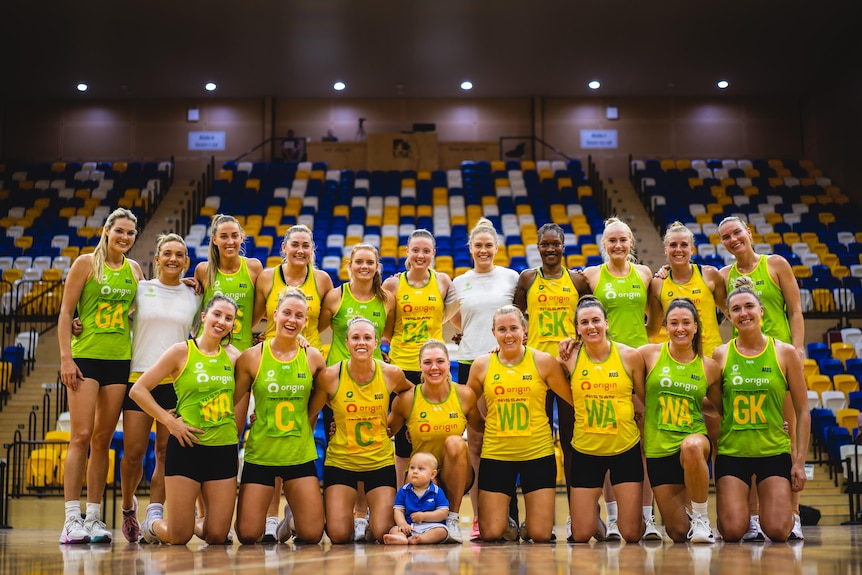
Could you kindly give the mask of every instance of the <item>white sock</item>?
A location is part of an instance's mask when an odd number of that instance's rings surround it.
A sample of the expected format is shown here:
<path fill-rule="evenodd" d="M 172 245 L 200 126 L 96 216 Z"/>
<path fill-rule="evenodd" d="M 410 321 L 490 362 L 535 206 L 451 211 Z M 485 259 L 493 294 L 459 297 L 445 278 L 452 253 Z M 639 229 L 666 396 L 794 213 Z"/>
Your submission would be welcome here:
<path fill-rule="evenodd" d="M 80 505 L 80 501 L 66 501 L 65 504 L 65 514 L 67 518 L 73 517 L 80 519 L 81 510 Z"/>
<path fill-rule="evenodd" d="M 617 501 L 612 501 L 610 502 L 605 502 L 606 513 L 608 521 L 615 521 L 617 518 Z"/>
<path fill-rule="evenodd" d="M 692 501 L 692 511 L 694 515 L 701 515 L 701 517 L 706 518 L 708 517 L 708 502 L 699 503 Z"/>
<path fill-rule="evenodd" d="M 459 513 L 453 512 L 450 511 L 448 514 L 448 518 L 450 519 L 454 518 L 454 519 L 459 521 Z"/>
<path fill-rule="evenodd" d="M 91 520 L 101 520 L 101 514 L 100 516 L 101 507 L 101 503 L 93 503 L 87 502 L 86 507 L 86 519 Z"/>
<path fill-rule="evenodd" d="M 752 521 L 758 522 L 759 524 L 759 515 L 757 514 L 752 514 L 750 517 Z"/>
<path fill-rule="evenodd" d="M 645 521 L 646 521 L 650 520 L 653 516 L 653 509 L 651 505 L 649 506 L 643 506 L 642 509 L 642 514 Z"/>
<path fill-rule="evenodd" d="M 157 503 L 152 503 L 147 506 L 146 511 L 146 515 L 147 519 L 159 519 L 163 518 L 163 504 Z"/>

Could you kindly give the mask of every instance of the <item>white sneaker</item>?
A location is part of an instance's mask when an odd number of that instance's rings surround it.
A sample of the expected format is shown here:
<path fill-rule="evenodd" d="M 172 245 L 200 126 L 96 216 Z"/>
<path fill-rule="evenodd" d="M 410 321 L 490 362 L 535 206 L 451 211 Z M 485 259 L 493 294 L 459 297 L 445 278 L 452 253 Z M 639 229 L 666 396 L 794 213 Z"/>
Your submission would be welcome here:
<path fill-rule="evenodd" d="M 103 521 L 94 519 L 84 519 L 84 527 L 89 534 L 90 543 L 111 543 L 112 539 L 112 534 L 106 527 L 106 525 Z"/>
<path fill-rule="evenodd" d="M 367 519 L 363 518 L 354 518 L 354 542 L 366 542 L 366 534 L 368 527 L 368 523 Z"/>
<path fill-rule="evenodd" d="M 150 544 L 156 544 L 160 543 L 160 541 L 152 529 L 152 524 L 158 518 L 154 517 L 147 516 L 145 520 L 141 526 L 141 530 L 142 538 L 143 542 Z"/>
<path fill-rule="evenodd" d="M 518 541 L 519 537 L 519 529 L 518 525 L 512 517 L 508 517 L 508 522 L 507 527 L 503 535 L 503 539 L 507 541 Z"/>
<path fill-rule="evenodd" d="M 71 516 L 66 518 L 59 540 L 60 544 L 85 544 L 90 542 L 90 536 L 88 530 L 85 528 L 83 520 L 78 516 Z"/>
<path fill-rule="evenodd" d="M 284 519 L 277 524 L 276 535 L 276 540 L 283 543 L 286 542 L 295 535 L 295 526 L 294 519 L 291 508 L 286 504 L 284 510 L 285 515 Z"/>
<path fill-rule="evenodd" d="M 765 541 L 766 537 L 760 528 L 759 519 L 757 516 L 750 516 L 750 526 L 747 532 L 742 536 L 742 541 L 747 542 L 760 542 Z"/>
<path fill-rule="evenodd" d="M 233 528 L 230 528 L 225 540 L 224 544 L 227 545 L 233 545 L 233 544 L 235 537 L 235 532 Z"/>
<path fill-rule="evenodd" d="M 460 527 L 459 517 L 457 516 L 449 516 L 446 520 L 446 526 L 448 534 L 447 542 L 459 544 L 463 543 L 463 539 Z"/>
<path fill-rule="evenodd" d="M 708 519 L 699 514 L 698 514 L 691 518 L 691 526 L 687 536 L 688 540 L 692 543 L 715 543 L 715 538 Z"/>
<path fill-rule="evenodd" d="M 643 535 L 641 539 L 645 541 L 662 541 L 662 536 L 655 523 L 654 516 L 651 515 L 650 517 L 645 519 L 645 530 Z"/>
<path fill-rule="evenodd" d="M 788 539 L 792 541 L 800 540 L 804 540 L 804 536 L 802 531 L 801 518 L 799 514 L 793 513 L 793 527 Z"/>
<path fill-rule="evenodd" d="M 605 541 L 620 541 L 622 538 L 617 524 L 617 520 L 613 519 L 608 521 L 606 530 Z"/>
<path fill-rule="evenodd" d="M 264 534 L 261 540 L 262 543 L 274 543 L 278 541 L 277 536 L 277 530 L 279 526 L 279 518 L 275 516 L 267 516 L 265 522 L 265 529 Z"/>
<path fill-rule="evenodd" d="M 566 523 L 566 536 L 567 542 L 574 542 L 574 539 L 572 529 L 572 523 L 571 516 L 568 516 Z M 600 523 L 602 518 L 599 518 Z"/>

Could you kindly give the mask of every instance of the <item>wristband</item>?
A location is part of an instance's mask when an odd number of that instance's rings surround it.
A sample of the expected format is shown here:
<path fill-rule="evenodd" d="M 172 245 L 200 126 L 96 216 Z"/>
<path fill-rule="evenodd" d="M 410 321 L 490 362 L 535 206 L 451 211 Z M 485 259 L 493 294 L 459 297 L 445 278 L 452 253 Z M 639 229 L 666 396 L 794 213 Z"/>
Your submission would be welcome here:
<path fill-rule="evenodd" d="M 379 347 L 381 354 L 387 354 L 387 356 L 390 352 L 391 346 L 389 342 L 382 342 Z"/>

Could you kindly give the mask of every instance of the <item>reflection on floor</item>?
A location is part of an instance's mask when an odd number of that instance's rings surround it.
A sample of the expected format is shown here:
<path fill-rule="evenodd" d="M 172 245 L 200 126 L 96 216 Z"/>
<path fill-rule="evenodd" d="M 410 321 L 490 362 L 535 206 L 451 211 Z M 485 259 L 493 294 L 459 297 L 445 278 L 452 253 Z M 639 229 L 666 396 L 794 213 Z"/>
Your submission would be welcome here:
<path fill-rule="evenodd" d="M 505 574 L 568 575 L 690 574 L 697 575 L 862 575 L 862 526 L 830 526 L 826 527 L 805 527 L 805 542 L 780 543 L 692 545 L 655 542 L 650 544 L 593 543 L 588 545 L 519 543 L 416 546 L 407 547 L 366 544 L 353 546 L 303 545 L 207 546 L 197 541 L 186 546 L 141 545 L 126 543 L 117 530 L 114 545 L 58 545 L 56 531 L 17 529 L 0 531 L 0 573 L 61 573 L 65 575 L 119 573 L 170 574 L 244 572 L 249 574 L 340 575 L 371 573 L 377 575 L 437 574 L 471 575 L 475 573 Z"/>

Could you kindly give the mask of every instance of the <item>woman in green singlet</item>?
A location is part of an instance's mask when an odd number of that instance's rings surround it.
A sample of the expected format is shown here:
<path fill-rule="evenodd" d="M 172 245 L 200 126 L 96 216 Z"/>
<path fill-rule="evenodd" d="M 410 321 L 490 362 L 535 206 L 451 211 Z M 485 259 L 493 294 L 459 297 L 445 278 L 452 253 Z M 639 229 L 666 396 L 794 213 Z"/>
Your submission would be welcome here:
<path fill-rule="evenodd" d="M 740 541 L 750 527 L 748 495 L 751 488 L 752 476 L 756 476 L 756 488 L 760 503 L 759 523 L 763 533 L 773 541 L 785 541 L 790 537 L 794 524 L 791 493 L 801 491 L 805 483 L 804 465 L 809 436 L 809 414 L 801 358 L 794 347 L 762 332 L 764 309 L 750 278 L 739 278 L 727 299 L 728 317 L 739 335 L 715 350 L 714 358 L 723 369 L 721 395 L 710 393 L 710 400 L 721 407 L 722 415 L 716 462 L 716 486 L 719 529 L 726 541 Z M 796 414 L 794 444 L 784 428 L 784 402 L 788 391 Z"/>

